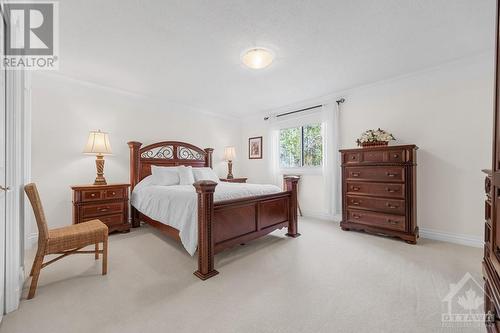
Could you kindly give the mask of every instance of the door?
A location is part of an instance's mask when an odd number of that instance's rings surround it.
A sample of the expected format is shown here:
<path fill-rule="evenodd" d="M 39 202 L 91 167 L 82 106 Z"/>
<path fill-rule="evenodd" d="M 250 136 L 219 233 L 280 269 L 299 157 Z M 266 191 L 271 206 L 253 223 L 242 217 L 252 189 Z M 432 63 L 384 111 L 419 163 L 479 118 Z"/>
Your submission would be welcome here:
<path fill-rule="evenodd" d="M 6 72 L 4 69 L 0 69 L 0 322 L 5 311 L 5 245 L 6 211 L 6 196 L 9 189 L 6 184 L 6 104 Z M 1 49 L 2 55 L 4 51 L 4 46 L 2 42 Z"/>

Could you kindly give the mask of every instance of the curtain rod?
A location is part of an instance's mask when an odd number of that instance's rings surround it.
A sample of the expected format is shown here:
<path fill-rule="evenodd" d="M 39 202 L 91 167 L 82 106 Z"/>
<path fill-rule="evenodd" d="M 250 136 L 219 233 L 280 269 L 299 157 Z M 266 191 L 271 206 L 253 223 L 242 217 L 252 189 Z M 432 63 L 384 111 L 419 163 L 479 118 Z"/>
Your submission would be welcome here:
<path fill-rule="evenodd" d="M 283 113 L 276 115 L 277 118 L 280 117 L 288 115 L 297 113 L 306 111 L 317 108 L 324 106 L 322 105 L 317 105 L 313 106 L 297 110 L 284 113 Z"/>
<path fill-rule="evenodd" d="M 283 113 L 279 114 L 278 113 L 275 117 L 277 118 L 288 115 L 297 113 L 306 111 L 317 108 L 324 106 L 322 105 L 317 105 L 313 106 L 297 110 Z M 267 120 L 271 117 L 267 116 L 263 119 L 267 121 Z"/>
<path fill-rule="evenodd" d="M 324 106 L 322 104 L 318 104 L 320 105 L 317 105 L 301 109 L 293 111 L 282 113 L 275 116 L 277 118 L 288 115 L 306 111 Z M 345 99 L 343 98 L 338 99 L 340 100 L 336 100 L 336 103 L 339 105 L 345 102 Z M 267 116 L 263 118 L 265 121 L 269 120 L 269 118 L 271 117 Z"/>
<path fill-rule="evenodd" d="M 293 111 L 282 113 L 275 116 L 277 118 L 288 115 L 306 111 L 324 106 L 322 104 L 318 104 L 320 105 L 317 105 L 301 109 Z M 340 100 L 336 100 L 336 103 L 339 105 L 345 102 L 345 99 L 343 98 L 338 99 Z M 271 117 L 267 116 L 263 118 L 265 121 L 269 120 L 269 118 Z"/>

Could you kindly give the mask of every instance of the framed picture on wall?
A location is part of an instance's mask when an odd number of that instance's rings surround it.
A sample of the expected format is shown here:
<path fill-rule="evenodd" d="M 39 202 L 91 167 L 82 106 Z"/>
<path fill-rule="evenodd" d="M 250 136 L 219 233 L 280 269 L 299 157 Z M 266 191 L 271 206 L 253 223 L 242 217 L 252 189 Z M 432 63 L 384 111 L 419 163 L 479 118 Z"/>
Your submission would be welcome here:
<path fill-rule="evenodd" d="M 255 137 L 249 138 L 249 159 L 262 159 L 262 144 L 263 140 L 262 136 L 258 137 Z"/>

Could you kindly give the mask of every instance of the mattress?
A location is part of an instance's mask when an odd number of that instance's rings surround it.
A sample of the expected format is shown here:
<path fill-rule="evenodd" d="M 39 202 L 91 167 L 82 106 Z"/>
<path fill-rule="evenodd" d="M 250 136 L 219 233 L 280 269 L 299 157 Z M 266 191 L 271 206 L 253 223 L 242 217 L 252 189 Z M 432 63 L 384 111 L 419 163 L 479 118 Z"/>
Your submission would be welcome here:
<path fill-rule="evenodd" d="M 197 247 L 198 235 L 197 210 L 197 196 L 194 186 L 190 185 L 181 185 L 163 186 L 148 184 L 147 178 L 134 188 L 131 197 L 131 205 L 143 214 L 157 221 L 175 228 L 180 231 L 179 235 L 183 246 L 190 255 L 194 255 Z M 276 193 L 281 192 L 280 188 L 274 185 L 253 184 L 241 183 L 232 183 L 220 182 L 216 187 L 214 195 L 214 202 Z M 236 219 L 234 223 L 239 223 Z"/>

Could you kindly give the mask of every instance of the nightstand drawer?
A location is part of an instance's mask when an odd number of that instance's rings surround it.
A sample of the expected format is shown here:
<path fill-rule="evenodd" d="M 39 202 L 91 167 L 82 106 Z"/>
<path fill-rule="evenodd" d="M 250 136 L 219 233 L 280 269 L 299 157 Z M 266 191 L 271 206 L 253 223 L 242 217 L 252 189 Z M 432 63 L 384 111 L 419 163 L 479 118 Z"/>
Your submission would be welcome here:
<path fill-rule="evenodd" d="M 84 222 L 96 219 L 100 220 L 102 222 L 108 226 L 121 225 L 125 223 L 124 215 L 122 214 L 117 214 L 113 215 L 105 216 L 89 218 L 84 218 L 83 221 Z"/>
<path fill-rule="evenodd" d="M 125 189 L 121 188 L 116 188 L 118 189 L 113 189 L 105 190 L 104 193 L 104 199 L 120 199 L 125 197 Z"/>
<path fill-rule="evenodd" d="M 90 217 L 93 216 L 98 216 L 116 213 L 120 213 L 122 212 L 124 208 L 123 209 L 124 204 L 120 202 L 121 203 L 116 203 L 94 204 L 87 204 L 82 206 L 82 214 L 84 218 Z"/>
<path fill-rule="evenodd" d="M 102 191 L 100 190 L 83 190 L 85 191 L 81 191 L 81 199 L 83 202 L 90 201 L 101 200 L 103 195 Z"/>

